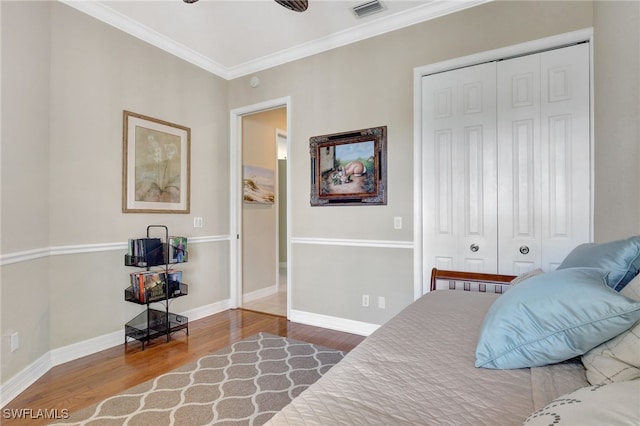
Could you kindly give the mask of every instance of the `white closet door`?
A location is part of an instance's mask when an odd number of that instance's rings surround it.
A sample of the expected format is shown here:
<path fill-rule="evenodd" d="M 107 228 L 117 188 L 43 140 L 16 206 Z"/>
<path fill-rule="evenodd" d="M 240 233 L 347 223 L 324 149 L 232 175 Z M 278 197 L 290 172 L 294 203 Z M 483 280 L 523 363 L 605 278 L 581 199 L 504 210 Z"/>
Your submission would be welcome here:
<path fill-rule="evenodd" d="M 431 268 L 452 269 L 476 272 L 495 272 L 497 268 L 497 206 L 496 125 L 495 114 L 496 106 L 495 63 L 489 63 L 424 77 L 422 86 L 423 112 L 422 158 L 423 194 L 423 236 L 424 274 L 428 278 Z"/>
<path fill-rule="evenodd" d="M 497 67 L 498 107 L 498 136 L 499 140 L 498 181 L 498 211 L 500 227 L 499 238 L 499 273 L 512 274 L 517 275 L 540 266 L 542 215 L 540 209 L 541 200 L 540 183 L 541 173 L 540 96 L 540 54 L 535 54 L 513 59 L 501 61 Z"/>
<path fill-rule="evenodd" d="M 570 250 L 580 243 L 590 241 L 590 160 L 589 99 L 589 49 L 587 44 L 574 46 L 499 62 L 497 71 L 498 101 L 498 220 L 500 224 L 499 241 L 499 273 L 516 275 L 538 267 L 548 271 L 555 269 Z"/>

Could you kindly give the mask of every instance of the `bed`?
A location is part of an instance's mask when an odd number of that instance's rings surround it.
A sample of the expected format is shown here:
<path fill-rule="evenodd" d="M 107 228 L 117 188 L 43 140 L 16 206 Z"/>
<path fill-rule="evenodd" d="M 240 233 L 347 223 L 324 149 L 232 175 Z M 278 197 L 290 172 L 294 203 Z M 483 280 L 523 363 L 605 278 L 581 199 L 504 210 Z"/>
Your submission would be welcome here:
<path fill-rule="evenodd" d="M 564 353 L 560 362 L 552 358 L 531 367 L 513 367 L 513 360 L 496 358 L 507 365 L 477 367 L 485 334 L 503 327 L 491 322 L 489 316 L 498 315 L 496 305 L 505 301 L 535 285 L 536 293 L 544 293 L 542 282 L 551 280 L 550 286 L 563 287 L 569 276 L 579 274 L 580 286 L 586 275 L 600 277 L 594 288 L 624 304 L 625 318 L 595 345 L 592 329 L 585 330 L 589 350 L 631 331 L 635 323 L 636 334 L 640 336 L 640 301 L 621 294 L 605 280 L 611 275 L 600 268 L 569 268 L 556 274 L 540 272 L 524 277 L 432 270 L 431 291 L 414 302 L 369 336 L 340 362 L 269 421 L 269 425 L 483 425 L 568 424 L 639 424 L 640 417 L 640 365 L 622 381 L 622 389 L 603 386 L 616 381 L 611 379 L 596 386 L 589 379 L 582 356 L 587 352 L 584 347 L 576 349 L 576 354 Z M 564 414 L 555 401 L 569 401 L 573 414 Z M 520 327 L 517 317 L 512 324 L 503 318 L 501 324 L 512 329 Z M 567 399 L 572 393 L 589 390 L 585 397 Z M 569 287 L 567 294 L 579 298 L 582 292 Z M 631 342 L 630 351 L 640 353 L 640 343 Z M 638 256 L 634 259 L 640 268 L 640 237 L 637 238 Z M 543 357 L 554 356 L 548 348 L 542 348 Z M 597 394 L 601 399 L 592 402 L 588 399 Z M 587 309 L 599 310 L 600 303 Z M 570 307 L 582 303 L 571 300 Z M 640 290 L 640 279 L 636 279 L 636 287 Z M 596 328 L 606 328 L 599 321 Z M 627 280 L 638 274 L 635 270 Z M 612 393 L 602 397 L 610 388 Z M 598 413 L 590 412 L 597 407 Z"/>

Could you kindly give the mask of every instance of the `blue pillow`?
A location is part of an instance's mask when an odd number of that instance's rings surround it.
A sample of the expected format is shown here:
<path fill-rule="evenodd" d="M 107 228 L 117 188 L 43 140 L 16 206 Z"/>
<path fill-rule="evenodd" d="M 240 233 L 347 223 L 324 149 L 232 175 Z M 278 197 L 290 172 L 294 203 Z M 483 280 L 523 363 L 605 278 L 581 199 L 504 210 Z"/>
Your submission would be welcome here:
<path fill-rule="evenodd" d="M 622 290 L 640 271 L 640 236 L 635 236 L 628 239 L 599 244 L 593 243 L 582 244 L 578 246 L 572 251 L 569 254 L 557 269 L 563 269 L 575 267 L 587 267 L 600 268 L 611 271 L 607 279 L 608 285 L 618 291 Z"/>
<path fill-rule="evenodd" d="M 606 285 L 606 270 L 591 268 L 570 268 L 555 271 L 532 277 L 509 290 L 492 304 L 483 322 L 476 351 L 476 367 L 499 369 L 510 369 L 539 366 L 560 362 L 580 355 L 627 330 L 640 318 L 640 302 L 627 298 Z"/>

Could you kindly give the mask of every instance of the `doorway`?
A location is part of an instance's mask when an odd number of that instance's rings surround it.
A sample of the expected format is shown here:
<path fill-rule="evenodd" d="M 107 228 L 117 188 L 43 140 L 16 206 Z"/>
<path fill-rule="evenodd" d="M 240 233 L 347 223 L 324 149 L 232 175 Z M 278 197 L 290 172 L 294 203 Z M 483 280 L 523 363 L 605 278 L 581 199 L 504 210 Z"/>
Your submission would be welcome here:
<path fill-rule="evenodd" d="M 232 230 L 236 230 L 236 239 L 232 239 L 231 266 L 232 273 L 231 288 L 231 306 L 281 316 L 288 316 L 290 295 L 289 269 L 287 259 L 289 251 L 289 209 L 287 205 L 289 167 L 287 163 L 289 149 L 288 136 L 289 118 L 288 99 L 284 98 L 235 110 L 231 114 L 231 142 Z"/>

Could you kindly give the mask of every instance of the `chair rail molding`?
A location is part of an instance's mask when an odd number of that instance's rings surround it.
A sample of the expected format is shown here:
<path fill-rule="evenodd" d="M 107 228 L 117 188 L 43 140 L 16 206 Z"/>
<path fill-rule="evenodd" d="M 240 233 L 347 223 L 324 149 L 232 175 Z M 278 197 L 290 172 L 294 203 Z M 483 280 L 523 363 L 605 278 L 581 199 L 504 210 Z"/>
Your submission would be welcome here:
<path fill-rule="evenodd" d="M 381 248 L 390 248 L 413 249 L 415 245 L 413 241 L 374 240 L 362 239 L 347 239 L 325 238 L 303 237 L 291 237 L 291 243 L 295 244 L 324 245 L 339 246 L 364 247 Z"/>
<path fill-rule="evenodd" d="M 127 242 L 113 242 L 111 243 L 103 243 L 59 246 L 45 247 L 10 253 L 0 254 L 0 266 L 29 261 L 51 256 L 80 254 L 120 250 L 127 250 Z M 225 241 L 231 241 L 231 235 L 214 235 L 208 236 L 188 237 L 189 244 L 198 244 Z"/>

